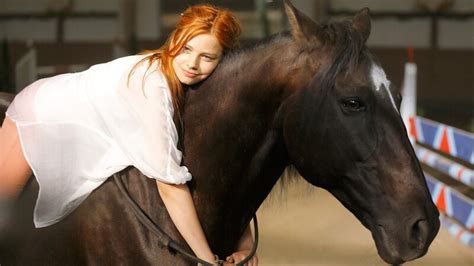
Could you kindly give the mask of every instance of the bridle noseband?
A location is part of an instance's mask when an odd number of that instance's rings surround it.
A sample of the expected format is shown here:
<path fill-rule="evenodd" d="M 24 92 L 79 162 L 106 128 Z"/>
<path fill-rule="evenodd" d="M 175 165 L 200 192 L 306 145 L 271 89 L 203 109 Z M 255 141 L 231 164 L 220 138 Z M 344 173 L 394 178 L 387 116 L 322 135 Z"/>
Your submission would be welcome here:
<path fill-rule="evenodd" d="M 164 232 L 158 225 L 154 223 L 146 213 L 139 207 L 137 203 L 133 200 L 125 187 L 123 181 L 117 173 L 113 175 L 113 177 L 115 182 L 120 191 L 125 198 L 129 204 L 138 220 L 158 238 L 160 245 L 181 254 L 189 260 L 200 265 L 222 265 L 225 261 L 217 259 L 216 263 L 211 263 L 203 260 L 190 253 L 184 248 L 182 247 Z M 243 260 L 235 265 L 243 265 L 252 259 L 256 252 L 258 244 L 258 227 L 257 218 L 255 214 L 253 216 L 255 235 L 254 244 L 252 248 L 251 253 Z"/>

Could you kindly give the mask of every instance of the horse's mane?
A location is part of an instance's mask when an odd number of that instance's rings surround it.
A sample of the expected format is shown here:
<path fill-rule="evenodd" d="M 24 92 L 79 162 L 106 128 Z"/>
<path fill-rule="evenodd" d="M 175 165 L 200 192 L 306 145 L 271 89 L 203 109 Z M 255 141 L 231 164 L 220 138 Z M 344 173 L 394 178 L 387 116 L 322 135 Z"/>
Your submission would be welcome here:
<path fill-rule="evenodd" d="M 289 31 L 283 31 L 278 33 L 277 33 L 263 39 L 255 41 L 251 41 L 244 43 L 240 46 L 228 52 L 224 57 L 220 65 L 225 65 L 230 63 L 234 63 L 235 60 L 239 60 L 246 54 L 262 48 L 265 48 L 276 43 L 286 41 L 291 39 L 291 35 Z"/>
<path fill-rule="evenodd" d="M 317 39 L 321 41 L 323 47 L 330 47 L 329 51 L 334 54 L 329 57 L 333 59 L 327 64 L 323 65 L 318 73 L 309 84 L 309 88 L 318 88 L 304 91 L 309 96 L 304 98 L 312 103 L 305 106 L 310 106 L 315 110 L 326 110 L 320 107 L 325 101 L 328 94 L 332 91 L 335 86 L 337 77 L 342 73 L 346 75 L 354 72 L 362 64 L 367 64 L 371 57 L 365 45 L 365 41 L 360 33 L 353 28 L 350 20 L 331 22 L 321 25 L 320 37 Z M 312 113 L 308 112 L 308 117 Z"/>
<path fill-rule="evenodd" d="M 343 71 L 351 72 L 359 63 L 359 59 L 368 53 L 363 38 L 360 33 L 353 28 L 350 20 L 336 21 L 332 19 L 322 24 L 319 24 L 320 29 L 318 39 L 321 43 L 321 47 L 332 46 L 334 53 L 333 59 L 326 69 L 322 69 L 318 78 L 320 80 L 325 80 L 327 84 L 334 82 L 337 75 Z M 237 48 L 232 50 L 225 55 L 218 67 L 219 72 L 224 72 L 228 69 L 237 65 L 251 53 L 275 46 L 275 44 L 282 44 L 291 41 L 292 37 L 290 31 L 282 31 L 256 42 L 249 42 Z M 314 47 L 317 49 L 320 47 Z"/>
<path fill-rule="evenodd" d="M 270 36 L 261 40 L 255 41 L 249 41 L 234 49 L 225 54 L 215 71 L 215 73 L 220 73 L 216 75 L 212 74 L 211 79 L 215 76 L 222 75 L 236 69 L 236 67 L 243 65 L 251 59 L 262 54 L 259 52 L 265 50 L 274 48 L 281 44 L 288 43 L 292 40 L 291 34 L 287 31 L 282 31 L 284 32 L 277 33 Z M 262 62 L 260 61 L 251 61 L 252 65 L 256 65 Z"/>
<path fill-rule="evenodd" d="M 355 30 L 352 26 L 351 21 L 347 20 L 344 21 L 327 23 L 323 25 L 323 36 L 322 40 L 324 46 L 335 46 L 333 59 L 326 69 L 320 72 L 320 78 L 325 79 L 329 82 L 334 82 L 337 75 L 342 72 L 351 73 L 359 65 L 359 61 L 367 52 L 365 45 L 365 41 L 360 33 Z"/>

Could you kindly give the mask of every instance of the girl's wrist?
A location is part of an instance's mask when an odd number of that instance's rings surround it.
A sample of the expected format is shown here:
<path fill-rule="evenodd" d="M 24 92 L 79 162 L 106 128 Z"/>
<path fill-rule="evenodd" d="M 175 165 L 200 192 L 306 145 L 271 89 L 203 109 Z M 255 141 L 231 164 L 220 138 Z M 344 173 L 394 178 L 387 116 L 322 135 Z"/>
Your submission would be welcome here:
<path fill-rule="evenodd" d="M 210 254 L 206 254 L 206 255 L 199 258 L 205 261 L 210 263 L 215 264 L 216 258 L 217 258 L 216 255 L 215 255 L 211 253 Z"/>
<path fill-rule="evenodd" d="M 213 256 L 209 258 L 207 257 L 199 258 L 205 261 L 214 265 L 223 265 L 224 261 L 219 259 L 218 255 L 213 255 Z M 202 264 L 200 263 L 197 265 L 202 266 Z"/>

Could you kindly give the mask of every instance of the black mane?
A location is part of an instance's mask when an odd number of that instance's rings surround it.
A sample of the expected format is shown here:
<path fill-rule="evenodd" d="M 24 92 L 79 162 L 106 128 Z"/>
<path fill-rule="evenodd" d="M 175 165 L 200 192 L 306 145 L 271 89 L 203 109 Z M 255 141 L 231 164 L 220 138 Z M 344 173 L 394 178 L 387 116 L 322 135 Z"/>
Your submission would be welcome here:
<path fill-rule="evenodd" d="M 368 56 L 368 51 L 365 45 L 362 37 L 352 26 L 350 20 L 345 20 L 341 21 L 329 21 L 321 25 L 318 40 L 321 43 L 313 42 L 304 49 L 321 49 L 325 47 L 329 47 L 335 55 L 332 62 L 328 64 L 326 69 L 320 72 L 318 80 L 334 81 L 336 76 L 343 71 L 351 72 L 359 63 L 360 58 Z M 229 70 L 234 68 L 249 57 L 254 52 L 259 52 L 266 49 L 271 49 L 271 47 L 280 44 L 289 43 L 293 37 L 289 31 L 284 31 L 255 42 L 249 42 L 245 43 L 241 46 L 230 51 L 226 54 L 215 71 L 220 76 Z M 259 62 L 255 62 L 257 65 Z"/>
<path fill-rule="evenodd" d="M 288 40 L 292 37 L 289 31 L 283 31 L 278 33 L 277 33 L 265 38 L 259 40 L 253 41 L 248 41 L 244 43 L 236 48 L 231 50 L 227 53 L 225 55 L 220 65 L 228 63 L 229 60 L 237 60 L 246 53 L 265 48 L 275 43 L 275 42 L 279 42 L 284 40 Z"/>
<path fill-rule="evenodd" d="M 324 46 L 330 46 L 334 47 L 335 55 L 333 61 L 329 64 L 329 68 L 322 74 L 333 81 L 337 75 L 343 71 L 352 72 L 357 65 L 358 67 L 361 56 L 368 52 L 363 40 L 361 34 L 354 29 L 349 21 L 347 20 L 340 22 L 333 22 L 323 25 L 323 37 Z"/>

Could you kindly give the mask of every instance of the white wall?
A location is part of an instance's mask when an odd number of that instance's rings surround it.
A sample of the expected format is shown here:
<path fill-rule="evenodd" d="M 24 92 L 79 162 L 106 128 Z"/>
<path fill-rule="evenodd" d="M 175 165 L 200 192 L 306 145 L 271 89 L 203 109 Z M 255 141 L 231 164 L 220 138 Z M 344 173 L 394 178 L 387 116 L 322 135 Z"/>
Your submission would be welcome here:
<path fill-rule="evenodd" d="M 117 24 L 118 24 L 116 19 L 85 19 L 74 18 L 66 20 L 65 25 L 65 31 L 64 40 L 67 42 L 97 41 L 110 41 L 118 38 L 118 34 L 119 30 Z"/>
<path fill-rule="evenodd" d="M 160 35 L 159 28 L 159 23 L 160 23 L 158 15 L 159 4 L 159 0 L 139 0 L 137 4 L 137 37 L 147 39 L 155 39 Z"/>
<path fill-rule="evenodd" d="M 443 48 L 461 48 L 474 49 L 474 19 L 469 19 L 471 20 L 465 21 L 441 20 L 439 27 L 440 31 L 439 46 Z"/>
<path fill-rule="evenodd" d="M 0 14 L 4 13 L 21 12 L 45 12 L 49 8 L 51 8 L 63 5 L 69 1 L 67 0 L 0 0 Z M 118 4 L 120 0 L 74 0 L 74 10 L 79 11 L 118 11 L 119 6 Z"/>
<path fill-rule="evenodd" d="M 118 37 L 120 32 L 118 17 L 116 18 L 68 18 L 65 22 L 65 41 L 112 41 Z M 9 20 L 0 20 L 0 38 L 6 37 L 10 40 L 23 40 L 32 39 L 35 41 L 54 41 L 56 34 L 56 18 L 48 19 L 31 19 L 23 20 L 19 19 Z M 159 34 L 157 10 L 159 0 L 137 0 L 137 27 L 136 29 L 138 38 L 151 39 L 157 38 Z M 0 0 L 0 14 L 32 13 L 37 14 L 44 14 L 56 6 L 64 4 L 68 0 Z M 75 0 L 73 8 L 74 12 L 110 12 L 119 14 L 120 0 Z"/>
<path fill-rule="evenodd" d="M 372 20 L 372 28 L 371 35 L 368 42 L 369 45 L 384 47 L 406 47 L 409 43 L 418 48 L 426 48 L 430 46 L 430 33 L 431 21 L 427 16 L 426 18 L 411 18 L 403 20 L 392 18 L 388 18 Z M 454 20 L 442 18 L 439 21 L 438 43 L 440 48 L 451 49 L 474 49 L 474 19 Z M 350 10 L 355 12 L 363 7 L 369 7 L 372 12 L 413 12 L 417 11 L 416 6 L 417 0 L 330 0 L 331 8 L 335 10 Z M 474 0 L 455 0 L 452 8 L 449 12 L 474 12 Z M 438 6 L 442 0 L 422 0 L 432 7 Z"/>
<path fill-rule="evenodd" d="M 384 19 L 382 20 L 377 20 L 372 22 L 371 34 L 368 41 L 368 46 L 387 47 L 407 47 L 407 45 L 411 45 L 414 47 L 430 47 L 430 22 L 427 20 L 408 20 L 400 21 L 396 19 Z"/>
<path fill-rule="evenodd" d="M 9 20 L 7 21 L 0 21 L 0 39 L 6 37 L 10 40 L 16 40 L 14 41 L 22 40 L 26 41 L 30 39 L 35 41 L 39 41 L 46 42 L 54 40 L 56 35 L 56 23 L 52 20 Z"/>
<path fill-rule="evenodd" d="M 430 46 L 430 18 L 421 18 L 401 20 L 392 18 L 372 20 L 372 33 L 368 43 L 375 46 L 386 47 L 406 47 L 406 45 L 411 44 L 418 48 L 425 48 Z M 65 23 L 65 42 L 112 41 L 117 39 L 120 33 L 118 18 L 68 18 Z M 54 41 L 56 34 L 56 19 L 0 20 L 0 38 L 6 37 L 10 40 L 17 41 L 25 41 L 29 39 L 43 42 Z M 439 48 L 462 49 L 474 49 L 474 18 L 466 20 L 453 20 L 441 19 L 439 23 Z M 137 0 L 137 37 L 141 39 L 155 39 L 159 37 L 159 22 L 168 25 L 173 19 L 168 15 L 161 21 L 157 14 L 159 0 Z M 335 11 L 340 9 L 356 11 L 367 5 L 374 12 L 380 11 L 411 12 L 415 11 L 416 0 L 330 0 L 330 5 Z M 25 13 L 45 13 L 49 9 L 68 0 L 0 0 L 0 14 Z M 121 0 L 75 0 L 74 11 L 79 12 L 114 12 L 118 13 Z M 244 36 L 254 37 L 259 36 L 256 32 L 258 27 L 250 25 L 257 19 L 252 13 L 248 14 L 238 14 L 244 23 Z M 292 0 L 296 6 L 312 17 L 314 12 L 315 2 L 325 0 Z M 474 0 L 456 0 L 453 9 L 462 12 L 474 12 Z M 279 21 L 278 15 L 274 11 L 271 16 L 274 21 Z M 424 0 L 431 3 L 437 3 L 442 0 Z"/>
<path fill-rule="evenodd" d="M 342 9 L 357 10 L 363 7 L 370 7 L 374 11 L 413 11 L 417 4 L 418 0 L 329 0 L 330 4 L 333 9 Z M 474 11 L 474 0 L 455 0 L 454 5 L 452 9 L 454 11 L 470 12 Z M 437 6 L 444 0 L 422 0 L 422 2 L 427 3 L 431 6 Z"/>

